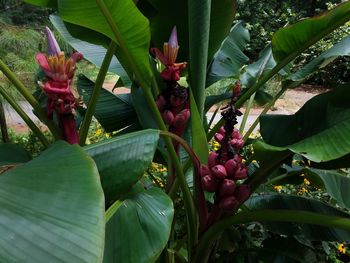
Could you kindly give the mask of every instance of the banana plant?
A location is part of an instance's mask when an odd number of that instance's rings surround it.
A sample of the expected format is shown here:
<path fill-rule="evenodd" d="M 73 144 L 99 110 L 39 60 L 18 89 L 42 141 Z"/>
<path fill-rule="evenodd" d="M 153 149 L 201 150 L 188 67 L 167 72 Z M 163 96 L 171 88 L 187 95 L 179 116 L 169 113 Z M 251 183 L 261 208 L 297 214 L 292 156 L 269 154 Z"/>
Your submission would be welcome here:
<path fill-rule="evenodd" d="M 346 189 L 350 179 L 337 169 L 349 167 L 350 145 L 349 91 L 348 84 L 315 97 L 308 102 L 294 115 L 265 115 L 260 117 L 261 139 L 247 139 L 237 128 L 237 117 L 241 115 L 240 108 L 247 101 L 264 94 L 260 88 L 275 75 L 282 74 L 285 80 L 282 90 L 293 87 L 336 56 L 349 55 L 348 37 L 293 74 L 287 69 L 302 52 L 350 20 L 350 2 L 346 1 L 320 16 L 305 19 L 275 31 L 271 45 L 262 51 L 259 60 L 244 67 L 248 60 L 243 51 L 249 40 L 249 34 L 242 23 L 234 24 L 236 1 L 224 0 L 220 4 L 209 1 L 183 0 L 170 2 L 158 0 L 84 0 L 28 0 L 24 2 L 56 9 L 50 19 L 54 27 L 77 52 L 67 56 L 60 49 L 50 29 L 45 29 L 48 45 L 47 53 L 38 53 L 36 58 L 42 73 L 37 83 L 41 96 L 32 95 L 6 65 L 0 60 L 0 69 L 32 106 L 36 115 L 48 128 L 54 138 L 53 144 L 1 86 L 1 94 L 20 115 L 47 149 L 34 158 L 18 145 L 5 143 L 0 145 L 0 234 L 0 262 L 200 262 L 223 261 L 228 258 L 246 263 L 251 256 L 268 263 L 278 259 L 287 262 L 314 262 L 316 250 L 305 241 L 350 241 L 350 215 L 346 211 L 350 204 Z M 301 184 L 305 178 L 320 189 L 339 205 L 326 204 L 314 198 L 269 191 L 272 185 Z M 259 222 L 276 237 L 247 247 L 244 237 L 248 224 Z M 96 118 L 107 132 L 116 132 L 115 137 L 93 144 L 85 145 L 92 117 Z M 241 80 L 228 88 L 228 92 L 217 97 L 206 97 L 206 87 L 226 77 Z M 108 70 L 119 76 L 117 84 L 130 88 L 129 94 L 115 94 L 102 88 Z M 83 76 L 73 76 L 83 57 L 96 65 L 100 69 L 95 81 Z M 206 126 L 206 109 L 223 99 L 222 120 L 211 128 Z M 162 186 L 152 174 L 144 175 L 153 161 L 167 166 L 167 173 Z M 213 136 L 219 147 L 209 153 L 208 142 Z M 282 244 L 288 244 L 290 251 L 283 249 Z"/>

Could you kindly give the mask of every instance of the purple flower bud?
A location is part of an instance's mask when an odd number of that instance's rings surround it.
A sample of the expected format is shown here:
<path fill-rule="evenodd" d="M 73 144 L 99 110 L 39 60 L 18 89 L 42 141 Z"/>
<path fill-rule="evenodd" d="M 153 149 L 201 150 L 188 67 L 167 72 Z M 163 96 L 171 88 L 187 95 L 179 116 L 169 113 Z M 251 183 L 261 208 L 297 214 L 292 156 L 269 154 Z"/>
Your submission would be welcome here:
<path fill-rule="evenodd" d="M 157 106 L 160 111 L 164 111 L 163 110 L 166 105 L 166 101 L 164 97 L 165 96 L 160 95 L 160 97 L 159 95 L 156 101 Z"/>
<path fill-rule="evenodd" d="M 205 175 L 207 176 L 202 177 L 201 181 L 204 190 L 210 192 L 214 192 L 216 191 L 218 187 L 218 183 L 217 180 L 210 175 Z"/>
<path fill-rule="evenodd" d="M 247 168 L 245 167 L 241 167 L 237 169 L 233 177 L 234 180 L 239 180 L 247 178 L 248 174 Z"/>
<path fill-rule="evenodd" d="M 203 177 L 210 174 L 210 171 L 207 165 L 201 165 L 199 169 L 200 178 L 201 177 Z"/>
<path fill-rule="evenodd" d="M 47 45 L 47 50 L 49 55 L 51 56 L 60 54 L 61 52 L 60 48 L 53 34 L 49 28 L 47 27 L 46 26 L 45 30 Z"/>
<path fill-rule="evenodd" d="M 163 119 L 166 124 L 170 125 L 172 124 L 174 120 L 174 116 L 172 112 L 168 110 L 165 110 L 162 114 Z"/>
<path fill-rule="evenodd" d="M 185 126 L 190 116 L 190 111 L 189 109 L 185 109 L 183 110 L 175 116 L 174 120 L 172 125 L 177 128 L 179 128 Z"/>
<path fill-rule="evenodd" d="M 235 159 L 230 159 L 225 163 L 225 167 L 228 177 L 231 178 L 235 175 L 236 171 L 237 170 L 239 166 Z"/>
<path fill-rule="evenodd" d="M 227 196 L 220 200 L 219 207 L 223 210 L 227 211 L 231 211 L 235 209 L 239 206 L 239 203 L 234 196 Z"/>
<path fill-rule="evenodd" d="M 235 198 L 239 201 L 240 204 L 244 203 L 250 196 L 251 194 L 251 190 L 249 186 L 247 185 L 240 185 L 238 186 L 237 186 L 235 191 L 234 194 Z"/>
<path fill-rule="evenodd" d="M 221 184 L 219 188 L 219 196 L 228 196 L 233 195 L 234 191 L 235 191 L 236 185 L 234 181 L 229 179 L 224 179 Z"/>
<path fill-rule="evenodd" d="M 168 45 L 171 47 L 176 48 L 178 47 L 177 30 L 176 26 L 174 26 L 171 33 L 170 37 L 168 41 Z"/>
<path fill-rule="evenodd" d="M 224 138 L 224 136 L 223 135 L 219 133 L 215 133 L 214 137 L 217 142 L 221 143 Z"/>
<path fill-rule="evenodd" d="M 220 165 L 215 165 L 215 166 L 211 168 L 212 173 L 216 178 L 221 179 L 225 179 L 223 178 L 227 177 L 227 173 L 225 168 L 224 166 L 219 164 Z"/>
<path fill-rule="evenodd" d="M 208 165 L 210 168 L 213 167 L 219 163 L 218 158 L 218 153 L 214 151 L 210 153 L 208 157 Z"/>

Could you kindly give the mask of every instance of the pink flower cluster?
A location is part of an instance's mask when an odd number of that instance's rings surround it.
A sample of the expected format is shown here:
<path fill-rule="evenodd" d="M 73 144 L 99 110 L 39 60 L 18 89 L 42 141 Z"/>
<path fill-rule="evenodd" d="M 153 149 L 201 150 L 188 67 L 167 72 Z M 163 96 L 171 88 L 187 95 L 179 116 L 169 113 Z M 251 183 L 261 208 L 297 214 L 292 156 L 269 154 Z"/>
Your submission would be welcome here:
<path fill-rule="evenodd" d="M 48 46 L 48 54 L 40 53 L 36 54 L 36 60 L 40 67 L 46 75 L 46 79 L 44 83 L 39 82 L 39 86 L 43 89 L 47 97 L 46 108 L 47 114 L 49 118 L 53 119 L 53 112 L 57 114 L 59 125 L 67 142 L 74 144 L 78 143 L 78 134 L 74 116 L 74 112 L 78 105 L 78 101 L 73 94 L 71 89 L 71 85 L 76 69 L 76 63 L 83 58 L 82 54 L 76 52 L 72 54 L 70 58 L 66 59 L 64 52 L 60 50 L 59 46 L 50 29 L 47 27 L 45 32 Z"/>
<path fill-rule="evenodd" d="M 247 199 L 250 195 L 250 190 L 248 185 L 241 184 L 239 185 L 236 184 L 237 180 L 241 180 L 247 178 L 248 174 L 247 168 L 243 162 L 243 157 L 237 152 L 242 148 L 244 143 L 241 135 L 236 128 L 229 135 L 224 126 L 222 126 L 217 134 L 215 134 L 215 139 L 222 147 L 218 150 L 210 153 L 208 159 L 208 165 L 202 165 L 200 169 L 201 180 L 203 189 L 209 192 L 215 192 L 215 204 L 219 206 L 219 208 L 225 211 L 231 211 L 235 209 Z"/>

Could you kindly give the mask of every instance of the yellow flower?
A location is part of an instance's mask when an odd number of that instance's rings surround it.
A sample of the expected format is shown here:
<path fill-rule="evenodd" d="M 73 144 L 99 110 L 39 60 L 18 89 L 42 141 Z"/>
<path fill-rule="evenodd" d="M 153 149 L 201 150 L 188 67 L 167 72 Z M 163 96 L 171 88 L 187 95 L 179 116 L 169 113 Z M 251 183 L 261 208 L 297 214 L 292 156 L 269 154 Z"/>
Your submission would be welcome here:
<path fill-rule="evenodd" d="M 304 187 L 301 187 L 300 189 L 299 187 L 298 194 L 300 194 L 300 195 L 308 192 L 308 189 Z"/>
<path fill-rule="evenodd" d="M 276 192 L 282 192 L 280 191 L 284 188 L 280 185 L 275 185 L 277 186 L 273 186 L 274 190 L 278 191 Z"/>
<path fill-rule="evenodd" d="M 346 249 L 345 244 L 341 243 L 342 244 L 339 244 L 337 248 L 338 250 L 341 254 L 345 254 L 346 253 Z"/>
<path fill-rule="evenodd" d="M 103 131 L 101 130 L 103 129 L 97 129 L 95 132 L 96 137 L 97 136 L 101 135 Z"/>
<path fill-rule="evenodd" d="M 305 177 L 303 181 L 305 185 L 310 185 L 310 181 L 307 179 Z"/>
<path fill-rule="evenodd" d="M 218 142 L 214 141 L 213 144 L 213 148 L 215 151 L 219 149 L 220 148 L 220 144 Z"/>

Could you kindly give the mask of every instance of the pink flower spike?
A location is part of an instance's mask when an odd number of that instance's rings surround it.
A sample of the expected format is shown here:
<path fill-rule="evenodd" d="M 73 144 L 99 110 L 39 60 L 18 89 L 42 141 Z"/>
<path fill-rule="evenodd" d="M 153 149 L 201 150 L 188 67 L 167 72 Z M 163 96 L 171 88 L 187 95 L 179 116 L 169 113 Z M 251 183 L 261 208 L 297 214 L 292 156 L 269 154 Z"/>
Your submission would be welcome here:
<path fill-rule="evenodd" d="M 47 45 L 47 49 L 49 56 L 56 55 L 60 54 L 61 51 L 59 46 L 51 30 L 47 27 L 46 26 L 45 30 Z"/>
<path fill-rule="evenodd" d="M 169 62 L 165 55 L 158 49 L 156 48 L 151 48 L 151 53 L 158 59 L 159 59 L 160 62 L 165 65 L 169 64 Z"/>

